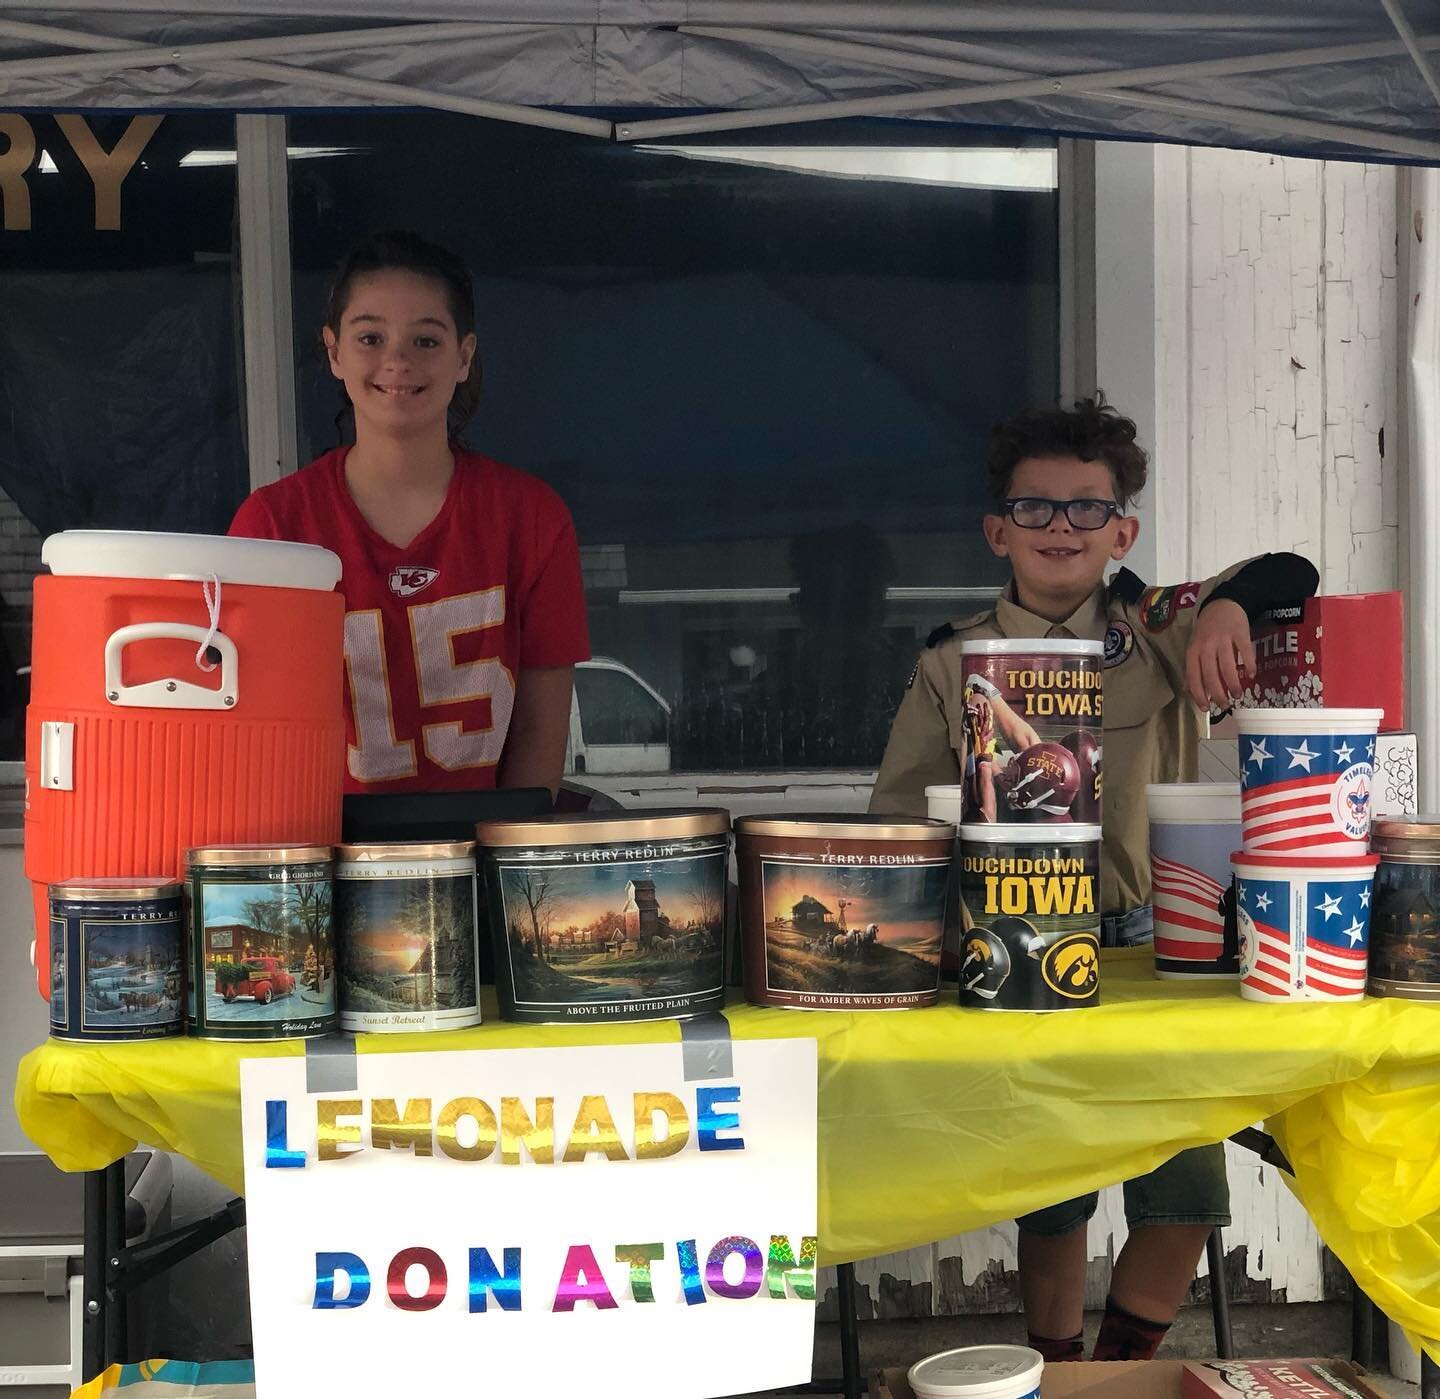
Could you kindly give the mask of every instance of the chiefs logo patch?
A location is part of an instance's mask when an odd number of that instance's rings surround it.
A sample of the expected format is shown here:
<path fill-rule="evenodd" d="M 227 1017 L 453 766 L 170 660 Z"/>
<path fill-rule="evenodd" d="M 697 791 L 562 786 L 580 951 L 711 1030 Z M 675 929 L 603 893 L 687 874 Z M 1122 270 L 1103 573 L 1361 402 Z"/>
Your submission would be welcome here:
<path fill-rule="evenodd" d="M 1058 941 L 1047 949 L 1041 963 L 1041 970 L 1044 981 L 1056 993 L 1068 999 L 1081 1000 L 1092 996 L 1098 984 L 1098 942 L 1093 934 L 1081 934 Z"/>
<path fill-rule="evenodd" d="M 389 574 L 388 583 L 391 590 L 397 597 L 408 598 L 425 589 L 439 577 L 438 570 L 426 567 L 398 567 Z"/>

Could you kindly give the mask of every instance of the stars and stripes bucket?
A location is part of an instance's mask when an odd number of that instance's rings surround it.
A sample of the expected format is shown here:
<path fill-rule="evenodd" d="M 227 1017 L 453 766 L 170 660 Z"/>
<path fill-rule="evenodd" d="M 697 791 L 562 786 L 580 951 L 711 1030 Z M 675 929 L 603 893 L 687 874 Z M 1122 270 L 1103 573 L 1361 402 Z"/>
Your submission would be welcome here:
<path fill-rule="evenodd" d="M 1312 857 L 1352 857 L 1367 853 L 1371 816 L 1371 790 L 1377 731 L 1383 712 L 1378 709 L 1254 709 L 1237 711 L 1242 802 L 1242 843 L 1245 851 Z"/>
<path fill-rule="evenodd" d="M 1239 967 L 1229 856 L 1241 839 L 1241 796 L 1237 783 L 1150 784 L 1146 789 L 1149 820 L 1156 975 L 1163 979 L 1236 979 Z"/>
<path fill-rule="evenodd" d="M 1373 881 L 1379 858 L 1326 859 L 1239 852 L 1232 855 L 1240 958 L 1240 994 L 1247 999 L 1263 1001 L 1321 1000 L 1328 1001 L 1359 999 L 1365 994 Z"/>

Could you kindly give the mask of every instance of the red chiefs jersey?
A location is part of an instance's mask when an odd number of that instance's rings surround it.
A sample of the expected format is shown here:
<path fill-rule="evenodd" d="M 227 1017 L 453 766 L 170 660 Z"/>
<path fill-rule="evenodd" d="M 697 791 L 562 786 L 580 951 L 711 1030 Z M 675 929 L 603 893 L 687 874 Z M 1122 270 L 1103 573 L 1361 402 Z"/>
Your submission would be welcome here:
<path fill-rule="evenodd" d="M 541 481 L 482 456 L 456 450 L 456 467 L 445 502 L 434 520 L 404 548 L 392 545 L 367 524 L 346 487 L 343 466 L 348 448 L 336 448 L 295 474 L 256 491 L 238 508 L 230 534 L 324 545 L 341 557 L 347 679 L 348 791 L 428 791 L 493 787 L 513 708 L 517 675 L 522 669 L 567 666 L 589 657 L 583 586 L 577 541 L 569 512 L 557 494 Z"/>

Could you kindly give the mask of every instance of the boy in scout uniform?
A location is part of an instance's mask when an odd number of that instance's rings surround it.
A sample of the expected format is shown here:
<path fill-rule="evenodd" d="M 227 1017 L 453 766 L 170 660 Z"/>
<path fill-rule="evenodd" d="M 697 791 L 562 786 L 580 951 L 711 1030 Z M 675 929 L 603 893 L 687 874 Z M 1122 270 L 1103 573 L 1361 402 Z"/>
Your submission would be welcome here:
<path fill-rule="evenodd" d="M 968 752 L 967 675 L 960 658 L 965 638 L 1071 638 L 1104 641 L 1102 944 L 1122 947 L 1152 940 L 1146 783 L 1194 781 L 1206 709 L 1231 706 L 1256 662 L 1249 624 L 1268 609 L 1313 596 L 1319 578 L 1311 563 L 1294 554 L 1266 554 L 1203 582 L 1154 589 L 1123 568 L 1107 586 L 1102 579 L 1108 564 L 1123 559 L 1136 542 L 1140 522 L 1125 512 L 1146 481 L 1147 454 L 1135 441 L 1136 427 L 1101 399 L 1067 409 L 1032 409 L 996 426 L 987 444 L 985 466 L 992 507 L 982 526 L 991 550 L 1011 561 L 1012 579 L 992 608 L 935 630 L 921 654 L 892 727 L 869 809 L 925 816 L 927 784 L 955 784 L 989 755 Z M 1116 1262 L 1094 1359 L 1150 1358 L 1174 1319 L 1212 1227 L 1230 1223 L 1222 1144 L 1184 1151 L 1141 1179 L 1124 1184 L 1129 1237 Z M 1030 1342 L 1048 1360 L 1081 1359 L 1087 1223 L 1097 1205 L 1094 1194 L 1034 1212 L 1018 1221 L 1021 1287 Z"/>

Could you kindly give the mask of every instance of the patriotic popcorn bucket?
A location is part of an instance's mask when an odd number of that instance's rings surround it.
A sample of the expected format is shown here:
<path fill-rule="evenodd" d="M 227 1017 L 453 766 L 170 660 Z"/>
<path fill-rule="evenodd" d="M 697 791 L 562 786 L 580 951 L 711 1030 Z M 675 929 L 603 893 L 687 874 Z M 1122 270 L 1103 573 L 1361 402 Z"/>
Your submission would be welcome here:
<path fill-rule="evenodd" d="M 1240 994 L 1247 999 L 1262 1001 L 1322 1000 L 1327 1001 L 1359 999 L 1365 994 L 1373 881 L 1379 858 L 1326 859 L 1237 852 L 1232 857 L 1240 954 Z"/>
<path fill-rule="evenodd" d="M 1186 783 L 1149 785 L 1146 789 L 1149 817 L 1156 976 L 1165 979 L 1235 979 L 1239 974 L 1239 961 L 1229 857 L 1241 838 L 1241 802 L 1239 784 Z"/>
<path fill-rule="evenodd" d="M 1371 815 L 1371 791 L 1378 725 L 1383 713 L 1378 709 L 1253 709 L 1238 712 L 1243 844 L 1245 852 L 1343 858 L 1367 854 Z"/>

